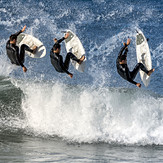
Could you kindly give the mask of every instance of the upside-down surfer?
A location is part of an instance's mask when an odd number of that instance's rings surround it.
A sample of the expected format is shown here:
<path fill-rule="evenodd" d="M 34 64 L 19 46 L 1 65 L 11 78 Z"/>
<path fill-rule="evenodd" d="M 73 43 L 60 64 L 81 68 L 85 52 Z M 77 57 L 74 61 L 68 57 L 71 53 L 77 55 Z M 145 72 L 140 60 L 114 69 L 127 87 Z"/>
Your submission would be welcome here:
<path fill-rule="evenodd" d="M 23 28 L 23 29 L 16 33 L 11 35 L 9 40 L 7 41 L 6 45 L 6 49 L 7 55 L 10 60 L 12 64 L 15 64 L 19 66 L 22 66 L 24 72 L 28 71 L 27 70 L 27 68 L 23 65 L 25 56 L 25 51 L 28 51 L 34 54 L 36 53 L 37 47 L 38 46 L 33 46 L 33 49 L 30 49 L 27 45 L 23 44 L 21 45 L 20 50 L 20 54 L 19 52 L 19 48 L 20 47 L 16 46 L 17 36 L 21 33 L 25 31 L 26 27 L 25 25 Z"/>
<path fill-rule="evenodd" d="M 59 40 L 55 39 L 57 38 L 54 39 L 55 43 L 53 46 L 53 47 L 50 52 L 50 54 L 51 62 L 56 71 L 62 73 L 67 73 L 72 79 L 73 75 L 73 74 L 68 71 L 70 62 L 70 58 L 71 59 L 75 61 L 80 64 L 84 61 L 85 57 L 86 56 L 83 56 L 79 59 L 73 54 L 70 52 L 67 53 L 64 63 L 63 61 L 63 57 L 60 55 L 61 47 L 60 43 L 64 40 L 68 38 L 69 34 L 70 33 L 66 33 L 64 37 Z"/>
<path fill-rule="evenodd" d="M 143 71 L 149 76 L 153 73 L 155 69 L 151 69 L 150 71 L 147 70 L 145 66 L 141 63 L 137 63 L 134 69 L 132 70 L 134 71 L 129 71 L 129 69 L 127 65 L 127 61 L 128 45 L 129 45 L 131 40 L 129 39 L 128 38 L 127 43 L 124 43 L 124 45 L 121 49 L 119 53 L 116 61 L 117 71 L 121 77 L 140 88 L 141 86 L 141 84 L 134 81 L 135 78 L 140 69 Z"/>

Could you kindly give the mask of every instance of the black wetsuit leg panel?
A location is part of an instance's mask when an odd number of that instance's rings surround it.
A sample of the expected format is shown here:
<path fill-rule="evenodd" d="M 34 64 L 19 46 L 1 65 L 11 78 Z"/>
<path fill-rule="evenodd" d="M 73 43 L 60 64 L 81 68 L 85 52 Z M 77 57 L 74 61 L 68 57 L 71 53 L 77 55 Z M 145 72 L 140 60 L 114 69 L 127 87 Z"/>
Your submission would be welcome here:
<path fill-rule="evenodd" d="M 137 64 L 132 72 L 130 72 L 131 78 L 134 79 L 139 71 L 139 69 L 140 69 L 146 73 L 147 75 L 149 72 L 142 63 L 137 63 Z"/>
<path fill-rule="evenodd" d="M 33 50 L 28 47 L 27 45 L 23 44 L 22 46 L 21 44 L 20 53 L 20 60 L 24 63 L 25 54 L 25 50 L 31 52 L 32 54 Z"/>
<path fill-rule="evenodd" d="M 75 55 L 70 52 L 68 54 L 67 52 L 66 58 L 64 64 L 65 68 L 68 69 L 69 68 L 70 60 L 71 59 L 79 63 L 80 59 L 78 59 Z"/>

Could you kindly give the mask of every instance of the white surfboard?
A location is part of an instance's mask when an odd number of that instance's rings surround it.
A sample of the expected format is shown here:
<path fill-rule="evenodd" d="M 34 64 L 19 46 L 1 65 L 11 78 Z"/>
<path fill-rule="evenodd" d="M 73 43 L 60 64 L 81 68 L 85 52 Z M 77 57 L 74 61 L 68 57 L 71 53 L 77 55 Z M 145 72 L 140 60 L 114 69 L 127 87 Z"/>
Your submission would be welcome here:
<path fill-rule="evenodd" d="M 45 56 L 46 54 L 46 49 L 42 42 L 38 39 L 31 35 L 25 34 L 26 33 L 22 33 L 18 35 L 17 40 L 17 44 L 19 47 L 23 44 L 24 44 L 28 45 L 32 50 L 33 46 L 37 45 L 36 46 L 38 47 L 36 53 L 34 54 L 27 51 L 24 52 L 30 56 L 30 57 L 35 58 L 41 58 Z"/>
<path fill-rule="evenodd" d="M 65 40 L 65 44 L 66 50 L 67 52 L 71 52 L 79 59 L 84 55 L 85 55 L 85 50 L 81 42 L 77 36 L 70 30 L 65 31 L 69 33 L 69 37 L 66 39 Z M 85 57 L 84 62 L 83 60 L 82 64 L 79 64 L 75 61 L 71 60 L 72 64 L 76 70 L 81 71 L 79 72 L 84 72 L 85 67 L 86 57 Z"/>
<path fill-rule="evenodd" d="M 149 48 L 148 43 L 143 33 L 140 29 L 137 30 L 136 39 L 136 46 L 137 60 L 138 64 L 139 62 L 143 64 L 144 64 L 144 65 L 147 69 L 148 71 L 152 69 L 152 65 L 151 56 Z M 150 81 L 150 76 L 149 76 L 144 72 L 141 70 L 140 69 L 140 73 L 141 79 L 146 87 L 149 85 Z"/>

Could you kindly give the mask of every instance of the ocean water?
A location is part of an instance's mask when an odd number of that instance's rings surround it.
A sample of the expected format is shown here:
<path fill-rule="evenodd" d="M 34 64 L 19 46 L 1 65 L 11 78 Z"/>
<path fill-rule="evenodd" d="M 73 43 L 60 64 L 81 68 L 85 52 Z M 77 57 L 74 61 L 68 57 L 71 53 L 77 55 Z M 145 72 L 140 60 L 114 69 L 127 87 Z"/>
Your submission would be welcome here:
<path fill-rule="evenodd" d="M 162 40 L 163 30 L 163 0 L 113 0 L 43 0 L 45 1 L 19 0 L 12 1 L 4 0 L 0 0 L 0 29 L 1 33 L 0 46 L 0 162 L 64 162 L 92 162 L 129 163 L 142 162 L 163 163 L 163 72 L 163 44 Z M 129 36 L 131 39 L 128 55 L 128 64 L 130 69 L 133 69 L 136 63 L 135 37 L 137 28 L 141 29 L 149 40 L 149 45 L 151 53 L 153 67 L 157 70 L 152 74 L 150 84 L 147 88 L 142 84 L 142 88 L 138 88 L 124 80 L 117 74 L 116 67 L 116 58 L 120 49 Z M 63 37 L 62 31 L 67 29 L 74 31 L 79 37 L 86 51 L 87 63 L 86 68 L 84 73 L 77 72 L 70 64 L 70 70 L 74 75 L 72 79 L 66 74 L 60 74 L 56 72 L 50 62 L 49 52 L 53 44 L 53 38 L 59 38 Z M 27 27 L 25 33 L 31 34 L 38 38 L 43 42 L 47 49 L 47 53 L 45 57 L 41 59 L 33 59 L 27 56 L 25 62 L 28 71 L 25 74 L 20 67 L 12 65 L 6 55 L 5 45 L 10 35 L 20 30 L 25 24 Z M 65 57 L 66 51 L 63 42 L 61 54 Z M 142 83 L 138 73 L 135 81 Z"/>

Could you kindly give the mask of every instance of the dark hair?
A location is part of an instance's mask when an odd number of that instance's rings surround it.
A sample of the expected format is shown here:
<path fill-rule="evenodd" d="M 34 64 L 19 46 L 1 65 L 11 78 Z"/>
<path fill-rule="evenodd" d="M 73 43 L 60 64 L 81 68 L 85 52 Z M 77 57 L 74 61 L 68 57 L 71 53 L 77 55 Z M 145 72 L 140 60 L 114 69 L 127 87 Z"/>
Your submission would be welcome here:
<path fill-rule="evenodd" d="M 17 36 L 15 35 L 11 35 L 10 37 L 10 41 L 16 40 L 17 38 Z"/>
<path fill-rule="evenodd" d="M 122 60 L 126 60 L 127 56 L 126 58 L 126 55 L 121 55 L 123 56 L 120 56 L 119 60 L 121 63 Z"/>
<path fill-rule="evenodd" d="M 55 43 L 53 46 L 53 50 L 61 49 L 60 48 L 60 44 L 59 43 Z"/>

